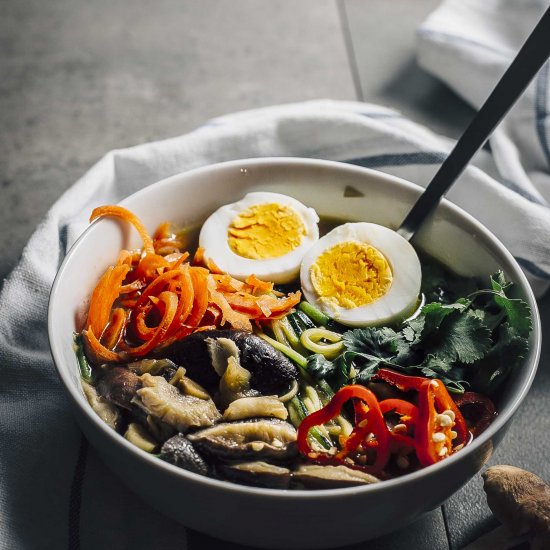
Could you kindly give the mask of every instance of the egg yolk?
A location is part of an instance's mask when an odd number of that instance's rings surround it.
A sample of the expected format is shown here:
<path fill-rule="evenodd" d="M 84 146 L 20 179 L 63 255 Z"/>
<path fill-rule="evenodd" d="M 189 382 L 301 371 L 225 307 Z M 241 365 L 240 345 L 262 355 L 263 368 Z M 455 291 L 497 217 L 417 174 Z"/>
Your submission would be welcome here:
<path fill-rule="evenodd" d="M 263 259 L 280 257 L 294 250 L 299 246 L 303 236 L 306 235 L 306 229 L 301 219 L 295 211 L 284 205 L 274 203 L 256 205 L 249 207 L 232 220 L 228 230 L 228 243 L 232 251 L 240 256 L 251 259 Z"/>
<path fill-rule="evenodd" d="M 392 274 L 391 269 L 385 257 L 376 248 L 364 243 L 350 241 L 337 244 L 323 252 L 317 259 L 310 269 L 310 275 L 313 286 L 322 301 L 348 309 L 359 307 L 373 302 L 386 294 L 392 283 Z"/>

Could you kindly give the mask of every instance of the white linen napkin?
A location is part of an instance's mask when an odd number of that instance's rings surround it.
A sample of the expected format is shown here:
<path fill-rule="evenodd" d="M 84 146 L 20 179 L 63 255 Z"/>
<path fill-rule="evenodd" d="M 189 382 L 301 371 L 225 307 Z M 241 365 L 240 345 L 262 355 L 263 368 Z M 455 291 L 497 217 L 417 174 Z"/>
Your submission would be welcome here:
<path fill-rule="evenodd" d="M 388 109 L 369 104 L 323 100 L 265 108 L 219 118 L 192 133 L 164 141 L 110 152 L 57 201 L 28 243 L 21 260 L 0 292 L 0 511 L 0 549 L 55 548 L 186 548 L 186 531 L 136 498 L 100 463 L 75 426 L 51 360 L 46 331 L 48 295 L 55 273 L 68 248 L 87 225 L 87 219 L 95 206 L 118 201 L 141 188 L 167 176 L 199 166 L 232 159 L 266 156 L 298 156 L 338 160 L 383 170 L 425 186 L 447 153 L 450 143 Z M 519 259 L 539 295 L 546 288 L 550 277 L 550 211 L 540 193 L 496 181 L 475 167 L 468 168 L 449 196 L 493 230 Z"/>
<path fill-rule="evenodd" d="M 479 109 L 549 5 L 550 0 L 445 0 L 427 19 L 418 30 L 418 61 L 423 68 L 439 78 L 476 109 Z M 550 62 L 548 60 L 526 91 L 492 135 L 489 142 L 494 161 L 500 174 L 501 182 L 533 200 L 546 204 L 550 201 L 550 88 L 549 84 Z M 503 217 L 500 224 L 507 223 Z"/>

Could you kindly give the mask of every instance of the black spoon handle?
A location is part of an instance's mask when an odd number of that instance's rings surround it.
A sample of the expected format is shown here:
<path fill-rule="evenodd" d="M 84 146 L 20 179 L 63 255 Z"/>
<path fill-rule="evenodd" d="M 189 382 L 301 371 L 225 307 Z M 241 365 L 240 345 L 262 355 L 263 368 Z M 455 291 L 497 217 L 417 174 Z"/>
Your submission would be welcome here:
<path fill-rule="evenodd" d="M 474 155 L 485 142 L 501 120 L 517 100 L 550 55 L 550 7 L 530 35 L 513 61 L 481 108 L 477 113 L 449 155 L 445 160 L 425 190 L 413 206 L 398 229 L 398 233 L 409 240 L 427 217 L 438 204 L 440 200 L 463 171 Z"/>

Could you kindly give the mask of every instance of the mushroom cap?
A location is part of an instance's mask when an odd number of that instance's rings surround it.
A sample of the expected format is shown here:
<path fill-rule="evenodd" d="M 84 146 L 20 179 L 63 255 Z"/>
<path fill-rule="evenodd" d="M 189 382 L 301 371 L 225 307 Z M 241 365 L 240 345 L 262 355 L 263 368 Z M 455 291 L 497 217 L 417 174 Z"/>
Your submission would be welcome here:
<path fill-rule="evenodd" d="M 502 523 L 515 535 L 520 535 L 529 533 L 533 548 L 550 548 L 550 486 L 538 476 L 530 472 L 513 466 L 503 465 L 489 467 L 483 475 L 484 481 L 484 489 L 487 495 L 487 502 L 495 517 Z"/>

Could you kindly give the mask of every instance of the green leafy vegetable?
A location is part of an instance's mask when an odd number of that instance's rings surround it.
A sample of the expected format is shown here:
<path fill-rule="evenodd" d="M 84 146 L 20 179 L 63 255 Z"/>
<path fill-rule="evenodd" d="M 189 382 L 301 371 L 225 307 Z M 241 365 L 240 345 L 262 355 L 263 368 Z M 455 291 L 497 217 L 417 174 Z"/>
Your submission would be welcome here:
<path fill-rule="evenodd" d="M 82 338 L 81 334 L 74 333 L 73 338 L 73 347 L 78 361 L 81 377 L 85 381 L 92 384 L 93 376 L 92 370 L 84 352 L 84 347 Z"/>
<path fill-rule="evenodd" d="M 397 330 L 387 327 L 348 330 L 342 336 L 346 350 L 333 361 L 317 355 L 308 357 L 307 371 L 318 380 L 328 380 L 334 389 L 351 382 L 368 383 L 380 367 L 389 367 L 407 374 L 441 379 L 451 391 L 463 393 L 469 385 L 476 391 L 491 394 L 527 354 L 528 344 L 527 338 L 531 329 L 531 313 L 528 305 L 522 300 L 510 296 L 512 284 L 506 281 L 501 271 L 490 277 L 491 288 L 477 291 L 451 302 L 441 299 L 424 305 L 418 315 L 406 322 Z M 440 286 L 436 294 L 440 296 L 447 296 Z M 441 280 L 436 277 L 437 283 L 441 285 Z"/>

